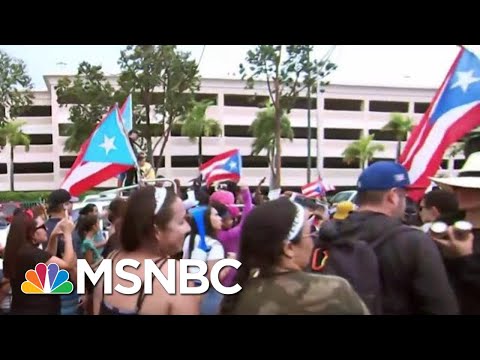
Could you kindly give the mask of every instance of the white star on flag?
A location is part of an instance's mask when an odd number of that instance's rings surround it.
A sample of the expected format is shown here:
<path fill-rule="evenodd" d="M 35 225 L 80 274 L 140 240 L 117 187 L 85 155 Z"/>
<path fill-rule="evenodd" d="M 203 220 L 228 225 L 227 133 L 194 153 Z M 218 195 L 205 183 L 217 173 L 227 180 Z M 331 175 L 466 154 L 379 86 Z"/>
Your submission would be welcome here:
<path fill-rule="evenodd" d="M 237 164 L 233 161 L 232 160 L 229 164 L 230 170 L 232 170 L 236 168 L 237 166 Z"/>
<path fill-rule="evenodd" d="M 111 150 L 115 150 L 117 149 L 114 144 L 115 138 L 115 136 L 111 138 L 107 137 L 109 136 L 104 135 L 104 142 L 98 146 L 104 148 L 106 152 L 106 155 L 108 155 Z"/>
<path fill-rule="evenodd" d="M 467 91 L 469 86 L 473 83 L 480 81 L 480 77 L 475 77 L 473 76 L 474 70 L 470 70 L 470 71 L 461 72 L 461 71 L 457 72 L 457 81 L 451 86 L 451 90 L 457 87 L 461 87 L 461 88 L 465 93 Z"/>

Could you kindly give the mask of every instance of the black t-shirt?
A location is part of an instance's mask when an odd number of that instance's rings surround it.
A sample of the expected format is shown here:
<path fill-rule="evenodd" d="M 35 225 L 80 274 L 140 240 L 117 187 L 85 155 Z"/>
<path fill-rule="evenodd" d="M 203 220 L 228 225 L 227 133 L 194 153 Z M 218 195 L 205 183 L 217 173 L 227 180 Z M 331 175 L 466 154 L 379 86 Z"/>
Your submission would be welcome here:
<path fill-rule="evenodd" d="M 474 236 L 473 251 L 472 255 L 455 258 L 444 258 L 449 277 L 458 299 L 462 315 L 480 315 L 480 229 L 475 229 L 472 231 Z"/>
<path fill-rule="evenodd" d="M 45 223 L 45 224 L 47 231 L 47 235 L 48 239 L 49 239 L 55 227 L 62 219 L 60 218 L 49 218 Z M 57 242 L 57 252 L 56 256 L 60 258 L 63 258 L 64 249 L 64 245 L 63 236 L 59 236 Z"/>
<path fill-rule="evenodd" d="M 55 315 L 60 314 L 60 295 L 47 295 L 41 294 L 37 295 L 29 294 L 24 294 L 21 289 L 21 285 L 25 280 L 25 275 L 28 270 L 34 270 L 37 263 L 46 263 L 52 256 L 48 253 L 30 244 L 25 244 L 19 251 L 16 263 L 14 276 L 11 280 L 12 295 L 11 314 L 40 315 Z"/>

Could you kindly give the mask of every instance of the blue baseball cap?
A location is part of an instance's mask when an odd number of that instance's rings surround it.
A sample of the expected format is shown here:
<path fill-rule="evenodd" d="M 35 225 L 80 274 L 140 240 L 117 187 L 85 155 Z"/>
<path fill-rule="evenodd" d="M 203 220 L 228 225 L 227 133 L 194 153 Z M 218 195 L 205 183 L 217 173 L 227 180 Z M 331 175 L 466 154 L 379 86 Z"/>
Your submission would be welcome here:
<path fill-rule="evenodd" d="M 366 168 L 361 174 L 358 179 L 357 185 L 357 189 L 359 192 L 364 191 L 381 191 L 396 188 L 410 188 L 410 181 L 406 168 L 400 164 L 392 161 L 378 161 Z"/>

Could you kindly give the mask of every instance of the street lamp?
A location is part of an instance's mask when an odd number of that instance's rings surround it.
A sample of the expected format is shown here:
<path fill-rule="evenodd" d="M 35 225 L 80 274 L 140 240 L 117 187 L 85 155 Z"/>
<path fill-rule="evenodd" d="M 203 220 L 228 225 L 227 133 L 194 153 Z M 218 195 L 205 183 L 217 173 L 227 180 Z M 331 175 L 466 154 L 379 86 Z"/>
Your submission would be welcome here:
<path fill-rule="evenodd" d="M 307 79 L 308 83 L 307 90 L 307 183 L 311 183 L 311 88 L 310 79 L 311 75 L 310 56 L 310 46 L 308 47 L 307 60 L 309 65 Z"/>

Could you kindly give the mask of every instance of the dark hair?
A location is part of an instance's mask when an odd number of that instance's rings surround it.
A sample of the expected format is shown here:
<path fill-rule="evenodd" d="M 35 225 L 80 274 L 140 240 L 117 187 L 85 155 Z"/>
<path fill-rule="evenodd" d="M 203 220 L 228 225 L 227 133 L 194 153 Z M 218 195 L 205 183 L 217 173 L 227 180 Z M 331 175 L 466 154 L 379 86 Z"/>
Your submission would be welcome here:
<path fill-rule="evenodd" d="M 37 228 L 35 219 L 27 215 L 23 211 L 13 217 L 7 238 L 4 254 L 4 276 L 7 278 L 12 279 L 15 275 L 18 253 L 22 246 L 30 243 Z"/>
<path fill-rule="evenodd" d="M 369 205 L 380 205 L 383 201 L 385 194 L 389 191 L 387 190 L 382 190 L 380 191 L 361 191 L 357 193 L 356 203 L 360 206 Z"/>
<path fill-rule="evenodd" d="M 195 192 L 195 196 L 198 201 L 199 201 L 199 205 L 208 205 L 209 203 L 209 193 L 204 190 L 200 189 L 196 191 Z"/>
<path fill-rule="evenodd" d="M 127 203 L 124 199 L 120 198 L 115 198 L 117 199 L 112 200 L 109 206 L 109 208 L 108 221 L 113 224 L 113 223 L 124 216 L 126 209 Z"/>
<path fill-rule="evenodd" d="M 210 218 L 213 206 L 208 206 L 204 214 L 203 218 L 205 226 L 205 235 L 211 237 L 215 239 L 217 236 L 216 230 L 212 226 Z M 191 231 L 189 235 L 189 241 L 188 258 L 190 258 L 194 247 L 195 241 L 195 237 L 199 234 L 197 225 L 195 220 L 191 217 L 190 223 L 191 227 Z"/>
<path fill-rule="evenodd" d="M 443 215 L 455 213 L 459 211 L 459 205 L 458 200 L 455 194 L 451 192 L 444 190 L 435 190 L 431 191 L 424 196 L 425 207 L 428 208 L 436 207 L 438 209 L 439 213 Z"/>
<path fill-rule="evenodd" d="M 36 205 L 31 208 L 34 218 L 39 217 L 45 218 L 45 221 L 48 216 L 45 208 L 43 205 Z"/>
<path fill-rule="evenodd" d="M 88 215 L 94 212 L 94 209 L 98 207 L 94 204 L 90 203 L 86 205 L 79 211 L 79 215 Z"/>
<path fill-rule="evenodd" d="M 19 214 L 24 212 L 24 209 L 19 207 L 18 207 L 14 209 L 12 216 L 15 216 Z"/>
<path fill-rule="evenodd" d="M 240 187 L 234 182 L 230 181 L 226 181 L 219 184 L 219 189 L 225 190 L 230 192 L 234 194 L 236 196 L 240 191 Z"/>
<path fill-rule="evenodd" d="M 288 199 L 283 197 L 254 208 L 246 218 L 242 228 L 241 237 L 239 259 L 241 266 L 236 274 L 236 281 L 243 289 L 249 280 L 251 271 L 257 269 L 260 271 L 259 276 L 266 277 L 274 274 L 274 268 L 279 262 L 283 254 L 284 242 L 287 238 L 293 224 L 296 214 L 296 206 Z M 226 295 L 222 301 L 220 314 L 229 314 L 233 312 L 241 292 L 233 295 Z M 295 243 L 299 242 L 302 236 L 302 232 L 298 232 L 300 233 L 290 242 Z"/>
<path fill-rule="evenodd" d="M 422 222 L 420 217 L 419 208 L 418 204 L 411 198 L 408 195 L 406 198 L 406 204 L 405 211 L 403 219 L 403 223 L 406 225 L 413 226 L 417 226 L 417 227 L 422 225 Z"/>
<path fill-rule="evenodd" d="M 212 207 L 216 209 L 219 215 L 222 219 L 227 216 L 233 217 L 229 210 L 227 206 L 221 203 L 214 201 L 212 201 L 210 205 Z"/>
<path fill-rule="evenodd" d="M 81 215 L 79 218 L 77 225 L 77 230 L 81 240 L 85 239 L 87 233 L 92 230 L 94 226 L 98 223 L 98 218 L 96 215 L 92 214 L 87 214 L 89 215 Z"/>
<path fill-rule="evenodd" d="M 122 219 L 119 237 L 123 249 L 127 251 L 134 251 L 138 249 L 142 246 L 152 246 L 152 241 L 154 237 L 155 225 L 161 230 L 165 230 L 168 224 L 172 219 L 174 215 L 172 205 L 177 198 L 176 194 L 167 188 L 167 195 L 163 204 L 159 212 L 155 214 L 156 203 L 155 196 L 155 187 L 151 186 L 145 186 L 132 193 L 128 200 L 124 218 Z"/>

